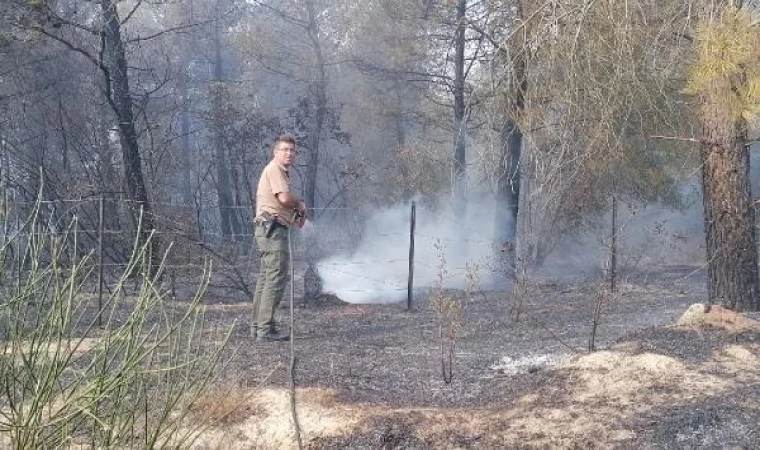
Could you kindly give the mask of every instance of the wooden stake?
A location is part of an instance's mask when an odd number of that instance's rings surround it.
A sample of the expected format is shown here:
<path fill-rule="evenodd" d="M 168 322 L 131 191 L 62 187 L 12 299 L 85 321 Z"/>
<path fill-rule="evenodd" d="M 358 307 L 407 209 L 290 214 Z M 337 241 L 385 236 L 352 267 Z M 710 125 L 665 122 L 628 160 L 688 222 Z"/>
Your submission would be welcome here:
<path fill-rule="evenodd" d="M 98 247 L 98 262 L 99 260 L 98 277 L 98 326 L 102 329 L 102 308 L 103 310 L 102 302 L 104 278 L 103 246 L 104 224 L 104 197 L 102 193 L 99 199 L 99 224 Z"/>
<path fill-rule="evenodd" d="M 413 297 L 413 286 L 414 264 L 414 249 L 415 245 L 414 240 L 416 217 L 416 205 L 414 201 L 411 204 L 410 231 L 409 263 L 408 275 L 407 304 L 407 310 L 411 309 Z"/>

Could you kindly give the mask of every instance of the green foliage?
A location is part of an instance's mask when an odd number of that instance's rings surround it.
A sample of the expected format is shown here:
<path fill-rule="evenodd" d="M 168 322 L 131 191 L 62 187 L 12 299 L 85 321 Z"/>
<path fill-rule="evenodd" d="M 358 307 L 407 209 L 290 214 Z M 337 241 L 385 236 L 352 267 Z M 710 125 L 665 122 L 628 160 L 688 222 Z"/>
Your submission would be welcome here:
<path fill-rule="evenodd" d="M 753 22 L 753 15 L 746 10 L 729 7 L 718 17 L 710 21 L 703 21 L 698 25 L 695 40 L 695 48 L 698 60 L 690 68 L 686 92 L 695 95 L 704 97 L 709 104 L 717 106 L 734 121 L 742 119 L 750 121 L 760 113 L 760 30 Z"/>
<path fill-rule="evenodd" d="M 613 195 L 630 203 L 662 202 L 672 206 L 680 206 L 679 183 L 699 163 L 693 144 L 680 139 L 692 137 L 695 117 L 682 100 L 683 81 L 686 75 L 683 57 L 688 41 L 680 37 L 690 20 L 689 14 L 675 2 L 654 2 L 646 0 L 633 0 L 627 2 L 605 1 L 582 3 L 561 1 L 552 12 L 535 16 L 525 31 L 527 86 L 524 111 L 519 123 L 527 137 L 522 167 L 531 184 L 525 198 L 530 200 L 535 245 L 523 245 L 524 249 L 535 248 L 537 253 L 558 237 L 586 228 L 607 212 Z"/>
<path fill-rule="evenodd" d="M 184 307 L 170 307 L 159 290 L 157 277 L 145 276 L 139 293 L 133 298 L 124 298 L 119 294 L 128 274 L 149 266 L 146 260 L 148 243 L 135 247 L 130 261 L 113 292 L 99 310 L 93 297 L 84 292 L 94 273 L 90 255 L 77 256 L 76 221 L 65 236 L 50 236 L 40 224 L 37 209 L 24 228 L 29 235 L 16 234 L 2 244 L 0 260 L 14 262 L 11 266 L 18 270 L 12 278 L 3 265 L 0 312 L 0 434 L 0 444 L 19 449 L 82 447 L 97 448 L 152 448 L 188 446 L 205 424 L 189 424 L 187 415 L 193 403 L 214 379 L 214 371 L 228 338 L 215 348 L 209 348 L 204 342 L 208 335 L 200 302 L 207 281 L 208 270 L 194 299 Z"/>

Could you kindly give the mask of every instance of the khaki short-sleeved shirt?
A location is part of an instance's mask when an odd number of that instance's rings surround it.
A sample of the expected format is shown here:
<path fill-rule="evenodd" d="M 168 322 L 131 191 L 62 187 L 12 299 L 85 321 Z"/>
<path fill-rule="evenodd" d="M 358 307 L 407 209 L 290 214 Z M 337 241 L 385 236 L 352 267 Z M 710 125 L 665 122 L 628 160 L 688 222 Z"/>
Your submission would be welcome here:
<path fill-rule="evenodd" d="M 283 206 L 277 199 L 276 194 L 286 192 L 290 192 L 289 177 L 288 171 L 273 159 L 263 170 L 258 185 L 256 195 L 256 216 L 261 217 L 264 212 L 277 215 L 284 224 L 290 223 L 291 210 Z"/>

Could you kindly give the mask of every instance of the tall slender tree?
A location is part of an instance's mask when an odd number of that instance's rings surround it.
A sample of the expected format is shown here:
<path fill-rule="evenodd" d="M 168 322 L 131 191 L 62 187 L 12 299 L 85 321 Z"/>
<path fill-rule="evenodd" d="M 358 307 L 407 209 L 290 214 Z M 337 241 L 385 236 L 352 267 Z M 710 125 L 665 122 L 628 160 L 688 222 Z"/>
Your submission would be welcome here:
<path fill-rule="evenodd" d="M 228 239 L 232 234 L 239 235 L 241 231 L 239 217 L 233 203 L 232 189 L 230 179 L 230 170 L 225 142 L 223 113 L 224 109 L 224 93 L 226 89 L 224 85 L 224 63 L 222 55 L 222 47 L 221 22 L 218 18 L 213 25 L 213 52 L 214 88 L 212 94 L 213 136 L 213 145 L 215 153 L 215 159 L 217 198 L 221 221 L 222 236 Z"/>
<path fill-rule="evenodd" d="M 306 24 L 306 30 L 314 57 L 313 78 L 309 86 L 309 90 L 313 98 L 314 110 L 314 116 L 312 126 L 307 137 L 308 145 L 307 149 L 308 153 L 307 159 L 306 178 L 304 184 L 304 198 L 308 208 L 314 208 L 316 204 L 316 197 L 320 149 L 324 128 L 327 109 L 327 83 L 326 62 L 320 36 L 320 30 L 314 3 L 312 0 L 305 1 L 307 19 Z M 313 209 L 310 216 L 314 216 Z"/>
<path fill-rule="evenodd" d="M 460 217 L 465 217 L 467 208 L 466 199 L 467 180 L 466 165 L 466 124 L 465 117 L 466 113 L 465 92 L 466 60 L 465 55 L 467 22 L 466 24 L 467 0 L 458 0 L 456 6 L 454 42 L 455 51 L 453 63 L 454 74 L 453 81 L 453 111 L 454 121 L 453 125 L 454 137 L 454 147 L 452 164 L 454 203 L 455 213 Z"/>
<path fill-rule="evenodd" d="M 102 45 L 98 63 L 103 73 L 106 96 L 116 115 L 120 141 L 126 189 L 130 199 L 134 204 L 134 211 L 142 211 L 142 233 L 145 238 L 154 230 L 154 220 L 143 174 L 141 157 L 130 88 L 128 63 L 121 31 L 122 23 L 118 15 L 117 0 L 100 0 L 102 14 L 103 26 L 101 37 Z M 151 251 L 157 256 L 159 252 L 158 239 L 156 235 L 151 244 Z M 156 261 L 161 258 L 155 256 Z"/>

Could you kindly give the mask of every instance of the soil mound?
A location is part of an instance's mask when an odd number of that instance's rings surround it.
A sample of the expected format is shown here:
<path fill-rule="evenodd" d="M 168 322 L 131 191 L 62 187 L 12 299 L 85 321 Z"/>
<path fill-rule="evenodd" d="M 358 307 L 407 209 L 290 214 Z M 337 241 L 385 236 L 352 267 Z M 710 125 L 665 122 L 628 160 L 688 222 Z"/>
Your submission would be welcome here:
<path fill-rule="evenodd" d="M 690 306 L 677 321 L 677 326 L 684 327 L 709 328 L 719 328 L 733 332 L 741 332 L 751 330 L 760 330 L 760 322 L 747 317 L 741 314 L 718 305 L 707 305 L 700 303 L 695 303 Z"/>

